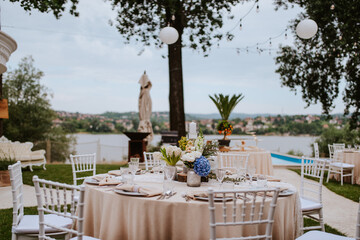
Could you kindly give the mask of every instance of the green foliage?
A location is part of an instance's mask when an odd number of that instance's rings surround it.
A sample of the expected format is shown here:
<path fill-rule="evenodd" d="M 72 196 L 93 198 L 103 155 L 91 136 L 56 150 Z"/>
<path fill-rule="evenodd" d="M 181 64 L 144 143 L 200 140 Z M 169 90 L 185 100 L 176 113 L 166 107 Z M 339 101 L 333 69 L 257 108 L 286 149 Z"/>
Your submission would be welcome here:
<path fill-rule="evenodd" d="M 207 56 L 211 46 L 226 36 L 227 40 L 232 40 L 234 36 L 229 33 L 224 34 L 214 30 L 223 27 L 223 16 L 231 11 L 233 6 L 245 0 L 238 0 L 218 1 L 214 0 L 192 1 L 175 1 L 171 0 L 159 1 L 116 0 L 110 0 L 114 9 L 117 11 L 116 26 L 120 34 L 124 36 L 128 42 L 132 39 L 138 42 L 142 42 L 146 47 L 154 43 L 155 47 L 161 44 L 158 35 L 160 28 L 164 27 L 171 21 L 179 33 L 181 39 L 184 32 L 188 35 L 185 39 L 187 47 L 204 52 Z M 176 20 L 171 20 L 173 15 Z"/>
<path fill-rule="evenodd" d="M 288 155 L 298 156 L 302 157 L 300 156 L 304 156 L 304 154 L 299 150 L 296 151 L 292 149 L 287 152 Z"/>
<path fill-rule="evenodd" d="M 327 129 L 325 129 L 318 139 L 315 141 L 318 143 L 319 147 L 319 153 L 324 156 L 329 157 L 329 153 L 328 144 L 339 143 L 345 143 L 346 145 L 351 144 L 352 146 L 355 144 L 360 144 L 360 130 L 352 130 L 348 124 L 344 128 L 340 129 L 338 129 L 333 126 L 331 126 Z"/>
<path fill-rule="evenodd" d="M 228 95 L 218 94 L 220 95 L 215 94 L 212 96 L 209 95 L 210 99 L 213 101 L 217 108 L 221 116 L 222 120 L 228 120 L 231 113 L 236 106 L 244 97 L 241 93 L 237 95 L 235 93 L 230 99 L 230 96 Z"/>
<path fill-rule="evenodd" d="M 164 147 L 160 148 L 160 151 L 162 155 L 162 159 L 170 166 L 175 166 L 178 161 L 180 160 L 181 156 L 181 149 L 179 149 L 179 154 L 175 154 L 175 151 L 174 151 L 168 155 L 166 151 L 166 148 L 169 147 L 173 147 L 171 146 L 168 146 Z"/>
<path fill-rule="evenodd" d="M 53 160 L 64 161 L 70 152 L 70 144 L 74 140 L 67 136 L 61 127 L 52 128 L 52 120 L 56 119 L 56 114 L 51 108 L 49 97 L 50 97 L 49 90 L 44 86 L 39 83 L 44 74 L 39 70 L 34 67 L 34 59 L 30 56 L 22 59 L 18 67 L 14 70 L 7 73 L 5 77 L 4 86 L 4 97 L 8 98 L 9 106 L 9 119 L 4 119 L 4 135 L 10 140 L 24 142 L 33 142 L 34 146 L 33 150 L 40 149 L 46 149 L 45 144 L 47 139 L 55 142 L 52 148 L 52 154 Z"/>
<path fill-rule="evenodd" d="M 70 184 L 73 184 L 73 180 L 72 169 L 70 164 L 47 164 L 46 166 L 47 170 L 43 170 L 42 167 L 33 167 L 34 172 L 28 171 L 30 170 L 23 169 L 23 183 L 29 185 L 33 185 L 32 178 L 35 174 L 36 175 L 40 178 L 41 178 L 58 182 Z M 121 164 L 116 165 L 108 164 L 97 164 L 96 167 L 96 172 L 97 174 L 106 173 L 111 170 L 116 170 L 125 165 L 119 165 Z"/>
<path fill-rule="evenodd" d="M 336 229 L 332 227 L 327 224 L 325 224 L 325 232 L 334 234 L 342 236 L 346 236 L 345 234 Z M 319 223 L 312 219 L 308 218 L 304 218 L 304 227 L 317 226 L 319 225 Z M 310 230 L 306 230 L 305 232 L 309 231 Z"/>
<path fill-rule="evenodd" d="M 353 111 L 351 124 L 352 128 L 360 125 L 360 73 L 359 69 L 360 65 L 360 54 L 359 56 L 360 45 L 358 41 L 360 38 L 360 28 L 357 26 L 360 21 L 360 17 L 358 9 L 360 9 L 360 1 L 356 0 L 316 0 L 312 1 L 295 0 L 277 1 L 277 5 L 287 7 L 287 3 L 299 5 L 305 11 L 290 23 L 294 34 L 294 47 L 286 46 L 281 47 L 279 54 L 276 59 L 277 68 L 276 72 L 280 74 L 282 85 L 288 87 L 294 92 L 301 91 L 303 99 L 308 105 L 320 103 L 322 104 L 323 113 L 329 114 L 334 107 L 334 101 L 338 96 L 340 91 L 340 84 L 341 80 L 345 80 L 343 95 L 343 100 L 345 104 L 344 114 L 349 114 L 351 109 Z M 295 29 L 298 22 L 305 18 L 309 18 L 315 20 L 318 26 L 318 33 L 311 39 L 307 40 L 301 39 L 295 35 Z M 335 7 L 333 11 L 329 8 L 333 3 Z"/>
<path fill-rule="evenodd" d="M 53 12 L 54 16 L 58 19 L 62 16 L 62 14 L 65 10 L 65 5 L 68 5 L 68 0 L 57 1 L 51 0 L 8 0 L 11 2 L 19 2 L 22 8 L 26 11 L 30 12 L 34 9 L 35 9 L 43 13 Z M 77 10 L 77 4 L 80 2 L 77 0 L 70 0 L 71 4 L 69 11 L 70 14 L 75 16 L 79 16 L 79 13 L 75 10 Z"/>

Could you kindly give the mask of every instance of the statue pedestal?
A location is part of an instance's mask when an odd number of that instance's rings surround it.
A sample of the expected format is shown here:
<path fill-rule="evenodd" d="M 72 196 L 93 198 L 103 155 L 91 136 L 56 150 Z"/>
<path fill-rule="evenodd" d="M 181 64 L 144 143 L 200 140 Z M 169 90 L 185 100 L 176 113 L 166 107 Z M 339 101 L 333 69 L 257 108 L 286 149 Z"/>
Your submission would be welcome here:
<path fill-rule="evenodd" d="M 130 138 L 128 148 L 128 161 L 130 161 L 130 158 L 135 156 L 140 158 L 140 162 L 144 162 L 144 159 L 143 152 L 146 151 L 147 141 L 144 139 L 151 133 L 135 132 L 124 132 L 125 135 Z"/>

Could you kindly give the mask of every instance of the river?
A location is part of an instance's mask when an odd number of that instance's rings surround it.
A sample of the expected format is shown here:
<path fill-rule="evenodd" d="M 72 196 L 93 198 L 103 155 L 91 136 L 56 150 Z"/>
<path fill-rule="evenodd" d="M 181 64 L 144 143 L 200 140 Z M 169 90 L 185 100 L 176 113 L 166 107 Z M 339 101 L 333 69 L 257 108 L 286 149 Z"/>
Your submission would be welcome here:
<path fill-rule="evenodd" d="M 128 152 L 128 138 L 122 134 L 75 134 L 77 140 L 77 144 L 75 147 L 77 154 L 94 153 L 100 154 L 100 160 L 106 162 L 117 162 L 126 159 Z M 274 152 L 286 153 L 291 150 L 303 152 L 302 153 L 307 156 L 311 156 L 312 152 L 311 144 L 316 140 L 316 137 L 304 136 L 258 136 L 258 147 Z M 245 140 L 247 146 L 255 146 L 256 144 L 252 136 L 243 136 L 236 135 L 228 137 L 232 140 L 230 146 L 240 142 L 238 140 Z M 154 138 L 150 144 L 156 146 L 161 140 L 161 135 L 154 135 Z M 205 135 L 205 140 L 220 139 L 221 135 Z"/>

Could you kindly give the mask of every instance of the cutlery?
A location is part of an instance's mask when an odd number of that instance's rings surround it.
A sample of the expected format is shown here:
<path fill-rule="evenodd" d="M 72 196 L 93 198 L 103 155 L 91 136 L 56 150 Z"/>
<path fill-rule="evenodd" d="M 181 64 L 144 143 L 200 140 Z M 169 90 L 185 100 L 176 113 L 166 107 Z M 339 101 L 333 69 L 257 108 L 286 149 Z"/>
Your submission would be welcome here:
<path fill-rule="evenodd" d="M 175 195 L 176 193 L 177 192 L 172 192 L 165 198 L 168 199 Z"/>

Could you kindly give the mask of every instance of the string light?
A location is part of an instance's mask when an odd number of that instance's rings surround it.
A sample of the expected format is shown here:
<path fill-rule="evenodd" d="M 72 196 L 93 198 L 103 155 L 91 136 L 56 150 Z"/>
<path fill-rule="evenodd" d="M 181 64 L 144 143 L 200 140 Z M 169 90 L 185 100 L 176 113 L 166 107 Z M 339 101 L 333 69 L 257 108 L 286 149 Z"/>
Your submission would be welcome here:
<path fill-rule="evenodd" d="M 272 47 L 271 36 L 269 39 L 270 43 L 269 41 L 269 47 L 271 48 Z"/>
<path fill-rule="evenodd" d="M 335 9 L 335 5 L 333 3 L 330 8 L 332 10 L 334 10 Z"/>
<path fill-rule="evenodd" d="M 171 19 L 174 21 L 175 19 L 175 14 L 174 16 L 173 14 Z"/>
<path fill-rule="evenodd" d="M 260 13 L 258 12 L 260 11 L 258 1 L 255 2 L 257 2 L 256 13 Z"/>
<path fill-rule="evenodd" d="M 285 31 L 285 41 L 287 38 L 287 28 Z"/>
<path fill-rule="evenodd" d="M 239 27 L 241 32 L 242 28 L 242 19 L 240 19 L 240 26 Z"/>

